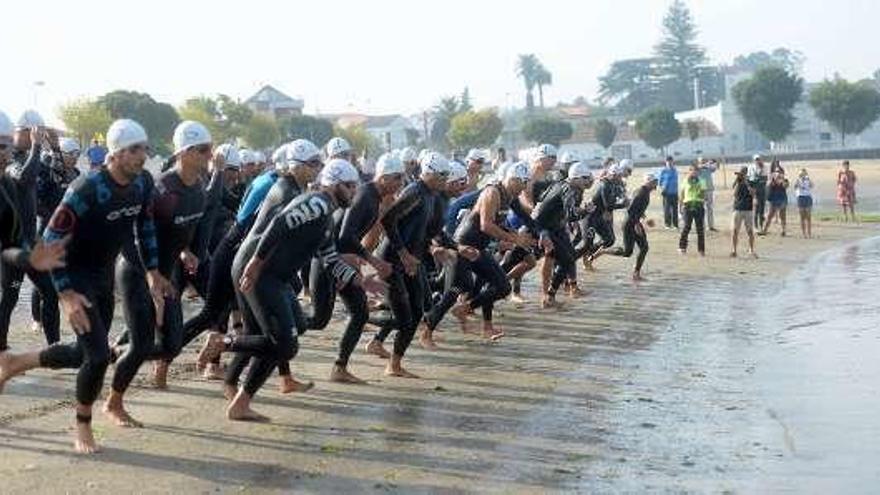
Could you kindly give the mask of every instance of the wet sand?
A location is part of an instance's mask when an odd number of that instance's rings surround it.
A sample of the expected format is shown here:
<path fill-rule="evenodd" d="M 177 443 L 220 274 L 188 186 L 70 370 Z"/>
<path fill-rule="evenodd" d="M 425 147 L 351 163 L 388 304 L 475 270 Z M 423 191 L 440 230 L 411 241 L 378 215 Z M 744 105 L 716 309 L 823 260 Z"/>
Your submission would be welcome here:
<path fill-rule="evenodd" d="M 201 493 L 330 492 L 534 493 L 549 492 L 870 492 L 880 479 L 878 438 L 878 338 L 872 334 L 880 307 L 876 300 L 879 242 L 859 240 L 880 235 L 875 226 L 816 222 L 812 241 L 774 235 L 758 239 L 759 260 L 728 258 L 729 192 L 718 191 L 719 233 L 710 234 L 707 258 L 677 255 L 677 233 L 655 228 L 649 232 L 651 248 L 645 272 L 650 281 L 636 285 L 628 280 L 632 260 L 602 257 L 593 273 L 580 273 L 581 286 L 592 293 L 557 312 L 542 311 L 533 302 L 519 309 L 503 302 L 498 319 L 509 335 L 501 342 L 490 345 L 460 334 L 453 325 L 444 324 L 442 350 L 430 354 L 414 345 L 408 357 L 413 370 L 426 378 L 416 381 L 383 377 L 383 361 L 356 352 L 352 370 L 371 383 L 361 387 L 326 382 L 341 329 L 339 319 L 325 331 L 307 333 L 293 366 L 294 374 L 318 382 L 313 393 L 281 396 L 273 379 L 256 400 L 255 409 L 274 418 L 270 425 L 226 422 L 219 383 L 202 381 L 193 371 L 194 348 L 188 349 L 167 391 L 153 391 L 142 382 L 131 392 L 130 411 L 148 425 L 142 430 L 117 429 L 96 415 L 95 427 L 105 452 L 87 459 L 70 453 L 72 372 L 36 371 L 10 383 L 0 401 L 1 492 Z M 810 165 L 821 196 L 819 211 L 833 199 L 833 167 Z M 855 167 L 864 187 L 864 204 L 876 204 L 880 173 Z M 11 331 L 10 341 L 17 350 L 39 344 L 39 338 L 23 323 Z M 27 322 L 25 305 L 20 306 L 16 322 Z M 655 219 L 661 198 L 655 194 L 651 210 Z"/>

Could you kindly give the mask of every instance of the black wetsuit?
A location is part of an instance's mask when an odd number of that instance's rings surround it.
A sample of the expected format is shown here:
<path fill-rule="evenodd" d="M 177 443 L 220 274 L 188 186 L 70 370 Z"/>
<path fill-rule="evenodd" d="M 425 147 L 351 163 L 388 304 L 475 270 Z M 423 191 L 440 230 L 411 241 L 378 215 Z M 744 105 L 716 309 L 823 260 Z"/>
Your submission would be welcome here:
<path fill-rule="evenodd" d="M 316 254 L 320 257 L 337 280 L 343 285 L 350 284 L 358 273 L 340 260 L 332 237 L 334 204 L 326 193 L 317 192 L 299 195 L 274 216 L 264 232 L 251 232 L 242 244 L 233 264 L 232 276 L 236 280 L 240 279 L 247 264 L 255 256 L 263 261 L 263 267 L 252 289 L 248 293 L 238 294 L 240 308 L 247 328 L 259 328 L 262 334 L 238 336 L 227 341 L 228 351 L 245 353 L 253 358 L 243 389 L 252 397 L 279 363 L 291 360 L 299 350 L 295 327 L 294 306 L 299 306 L 292 289 L 300 269 Z M 227 375 L 227 384 L 232 378 Z"/>
<path fill-rule="evenodd" d="M 467 260 L 463 255 L 458 256 L 452 271 L 448 276 L 445 290 L 439 301 L 427 314 L 425 319 L 429 328 L 434 329 L 455 302 L 460 294 L 470 290 L 469 284 L 478 284 L 469 303 L 471 309 L 481 308 L 484 321 L 492 321 L 494 302 L 505 297 L 510 293 L 511 287 L 505 272 L 489 250 L 489 245 L 495 240 L 482 230 L 480 212 L 473 207 L 461 220 L 454 234 L 454 239 L 459 245 L 473 247 L 479 251 L 479 256 L 473 261 Z M 495 222 L 500 228 L 504 223 L 510 210 L 521 219 L 525 225 L 534 227 L 534 223 L 524 210 L 518 198 L 510 197 L 501 184 L 491 184 L 482 189 L 480 196 L 489 188 L 497 190 L 500 197 Z M 474 206 L 480 202 L 478 198 Z M 473 282 L 474 276 L 478 282 Z"/>
<path fill-rule="evenodd" d="M 259 208 L 250 231 L 254 235 L 261 235 L 267 229 L 277 213 L 294 199 L 301 194 L 301 188 L 292 176 L 280 176 L 273 184 Z M 243 370 L 247 366 L 250 356 L 239 353 L 233 359 L 226 371 L 227 385 L 238 386 L 238 378 Z M 293 316 L 297 331 L 302 333 L 308 328 L 298 301 L 292 301 Z M 290 375 L 289 361 L 278 362 L 279 373 L 283 375 Z M 248 327 L 244 330 L 251 335 L 261 335 L 261 329 Z M 295 279 L 294 294 L 299 292 L 299 281 Z M 230 276 L 231 283 L 235 283 Z"/>
<path fill-rule="evenodd" d="M 149 173 L 143 172 L 126 185 L 120 185 L 114 181 L 107 168 L 103 167 L 94 170 L 76 180 L 70 187 L 51 219 L 43 237 L 47 241 L 56 241 L 71 234 L 72 238 L 67 247 L 66 267 L 53 270 L 51 277 L 57 291 L 74 290 L 87 298 L 92 307 L 85 308 L 90 324 L 90 332 L 77 336 L 77 343 L 51 345 L 40 353 L 40 366 L 52 368 L 79 368 L 76 389 L 77 402 L 86 405 L 92 404 L 99 395 L 110 356 L 108 333 L 114 313 L 114 263 L 123 246 L 135 236 L 146 270 L 158 268 L 156 234 L 152 217 L 153 181 Z"/>
<path fill-rule="evenodd" d="M 65 166 L 60 152 L 54 152 L 46 157 L 37 178 L 36 191 L 37 236 L 41 237 L 52 214 L 60 203 L 67 188 L 81 173 L 75 166 L 71 167 Z M 36 322 L 42 323 L 42 299 L 40 290 L 34 290 L 31 295 L 31 309 L 32 319 Z"/>
<path fill-rule="evenodd" d="M 220 170 L 216 170 L 202 181 L 207 183 L 204 189 L 205 200 L 204 211 L 189 247 L 190 252 L 198 259 L 198 268 L 194 274 L 183 273 L 184 280 L 193 286 L 197 292 L 202 298 L 206 298 L 208 281 L 210 272 L 211 243 L 215 235 L 214 229 L 218 226 L 217 218 L 221 213 L 221 202 L 224 191 L 223 182 L 223 175 Z"/>
<path fill-rule="evenodd" d="M 583 217 L 583 211 L 578 207 L 582 194 L 566 182 L 559 182 L 550 187 L 545 193 L 534 210 L 532 216 L 538 226 L 546 231 L 542 236 L 549 237 L 553 244 L 551 255 L 554 261 L 554 268 L 548 294 L 553 296 L 563 281 L 573 272 L 576 259 L 576 254 L 567 227 L 568 223 L 578 220 Z"/>
<path fill-rule="evenodd" d="M 127 242 L 117 262 L 116 280 L 119 287 L 130 344 L 117 361 L 112 386 L 115 391 L 124 393 L 144 360 L 159 359 L 170 360 L 179 354 L 183 344 L 181 303 L 180 294 L 183 279 L 179 256 L 190 244 L 204 214 L 205 200 L 204 186 L 201 180 L 190 186 L 184 185 L 177 169 L 170 169 L 160 175 L 155 184 L 153 215 L 156 231 L 159 273 L 175 285 L 176 295 L 165 298 L 163 321 L 158 329 L 154 305 L 147 283 L 145 265 L 133 241 Z M 157 329 L 161 339 L 156 340 Z"/>
<path fill-rule="evenodd" d="M 230 306 L 235 304 L 235 292 L 230 273 L 236 252 L 256 219 L 258 208 L 270 189 L 252 188 L 253 180 L 244 192 L 236 219 L 212 253 L 210 270 L 204 305 L 198 314 L 185 322 L 184 329 L 184 345 L 190 342 L 208 328 L 213 327 L 224 329 Z M 275 172 L 265 174 L 267 179 L 273 176 L 277 178 Z"/>
<path fill-rule="evenodd" d="M 3 264 L 0 274 L 0 284 L 2 291 L 0 298 L 0 327 L 7 333 L 10 322 L 11 315 L 18 301 L 22 282 L 26 273 L 33 284 L 36 291 L 42 295 L 40 320 L 48 345 L 60 341 L 60 320 L 58 302 L 49 274 L 28 269 L 23 269 L 14 265 Z M 28 153 L 21 151 L 14 153 L 15 162 L 7 167 L 6 174 L 15 186 L 16 191 L 19 217 L 21 224 L 21 240 L 24 247 L 31 247 L 36 239 L 37 187 L 37 179 L 43 167 L 41 156 L 41 146 L 35 142 Z"/>
<path fill-rule="evenodd" d="M 627 216 L 623 228 L 624 246 L 610 252 L 609 254 L 627 257 L 631 256 L 634 250 L 634 245 L 638 244 L 639 250 L 635 270 L 640 271 L 649 248 L 646 235 L 640 221 L 644 216 L 650 200 L 651 189 L 646 186 L 641 186 L 633 198 L 627 210 Z"/>
<path fill-rule="evenodd" d="M 442 214 L 434 233 L 428 229 L 435 215 L 435 203 L 438 196 L 421 180 L 417 180 L 405 187 L 396 200 L 382 216 L 381 220 L 386 236 L 378 249 L 379 257 L 392 264 L 392 273 L 388 280 L 387 302 L 392 312 L 394 324 L 398 331 L 395 338 L 393 353 L 398 356 L 403 356 L 410 344 L 424 313 L 426 284 L 423 268 L 419 266 L 414 274 L 407 274 L 399 255 L 400 250 L 406 249 L 409 254 L 420 260 L 427 254 L 431 237 L 443 230 Z M 390 333 L 391 327 L 385 326 L 376 335 L 375 340 L 384 341 Z"/>
<path fill-rule="evenodd" d="M 613 246 L 616 241 L 612 218 L 613 210 L 624 207 L 625 203 L 619 181 L 608 178 L 603 178 L 599 182 L 591 200 L 594 208 L 587 216 L 579 221 L 581 234 L 580 244 L 576 249 L 576 259 L 586 255 L 592 255 L 600 249 Z M 594 242 L 597 234 L 602 240 L 601 245 Z"/>
<path fill-rule="evenodd" d="M 359 186 L 350 206 L 344 213 L 336 240 L 337 248 L 340 254 L 352 254 L 367 260 L 369 254 L 360 242 L 378 220 L 380 203 L 382 199 L 375 182 L 367 182 Z M 345 368 L 361 336 L 369 315 L 366 294 L 362 286 L 350 284 L 338 291 L 349 314 L 349 319 L 339 343 L 339 352 L 335 364 Z M 314 312 L 308 323 L 309 329 L 320 329 L 326 327 L 331 317 L 337 291 L 333 277 L 319 260 L 313 260 L 311 268 L 311 289 Z"/>
<path fill-rule="evenodd" d="M 8 175 L 0 175 L 0 245 L 2 262 L 7 266 L 14 266 L 24 270 L 29 267 L 27 260 L 28 254 L 27 249 L 22 249 L 21 228 L 21 219 L 18 212 L 17 186 Z M 8 326 L 2 326 L 0 330 L 0 352 L 7 350 Z"/>

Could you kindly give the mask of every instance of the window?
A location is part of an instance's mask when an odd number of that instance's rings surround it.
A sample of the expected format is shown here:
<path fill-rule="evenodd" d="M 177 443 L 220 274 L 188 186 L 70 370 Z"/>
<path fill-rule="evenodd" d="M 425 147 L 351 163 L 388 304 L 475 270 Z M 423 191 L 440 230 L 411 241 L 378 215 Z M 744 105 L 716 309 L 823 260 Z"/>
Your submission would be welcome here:
<path fill-rule="evenodd" d="M 819 133 L 819 139 L 823 141 L 830 141 L 831 139 L 831 133 L 829 132 L 823 132 Z"/>

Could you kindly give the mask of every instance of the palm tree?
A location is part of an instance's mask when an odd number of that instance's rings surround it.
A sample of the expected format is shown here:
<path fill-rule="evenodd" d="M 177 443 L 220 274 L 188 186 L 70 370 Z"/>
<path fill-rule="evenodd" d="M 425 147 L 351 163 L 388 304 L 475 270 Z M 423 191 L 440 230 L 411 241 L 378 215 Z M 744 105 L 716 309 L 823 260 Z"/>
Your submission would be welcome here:
<path fill-rule="evenodd" d="M 534 101 L 532 92 L 535 86 L 540 66 L 540 62 L 534 54 L 520 54 L 517 62 L 516 71 L 517 75 L 522 78 L 526 88 L 526 106 L 528 110 L 532 110 L 534 106 Z"/>
<path fill-rule="evenodd" d="M 539 99 L 540 107 L 543 108 L 544 106 L 543 87 L 552 84 L 552 75 L 540 62 L 536 75 L 535 82 L 538 88 L 539 95 Z"/>

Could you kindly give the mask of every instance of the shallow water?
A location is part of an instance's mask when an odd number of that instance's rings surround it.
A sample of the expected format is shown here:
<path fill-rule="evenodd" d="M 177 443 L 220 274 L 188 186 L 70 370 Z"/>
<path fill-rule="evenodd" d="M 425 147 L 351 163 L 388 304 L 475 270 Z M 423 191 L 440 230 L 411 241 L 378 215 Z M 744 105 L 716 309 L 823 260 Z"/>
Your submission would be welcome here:
<path fill-rule="evenodd" d="M 634 354 L 624 365 L 631 371 L 619 401 L 605 412 L 609 446 L 621 456 L 599 458 L 586 469 L 590 475 L 581 488 L 615 491 L 644 490 L 825 493 L 872 493 L 880 479 L 880 336 L 876 331 L 880 307 L 880 237 L 823 253 L 784 280 L 762 282 L 759 287 L 734 281 L 707 281 L 681 293 L 688 302 L 647 352 Z"/>

